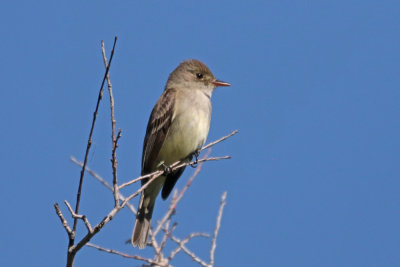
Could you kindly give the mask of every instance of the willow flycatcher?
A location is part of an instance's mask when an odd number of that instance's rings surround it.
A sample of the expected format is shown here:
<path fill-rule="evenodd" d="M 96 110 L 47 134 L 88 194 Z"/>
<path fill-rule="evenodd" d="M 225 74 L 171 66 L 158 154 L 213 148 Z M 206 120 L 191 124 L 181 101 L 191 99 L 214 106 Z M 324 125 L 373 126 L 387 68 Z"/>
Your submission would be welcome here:
<path fill-rule="evenodd" d="M 152 111 L 147 127 L 143 148 L 141 174 L 145 175 L 168 166 L 177 161 L 189 162 L 193 156 L 197 156 L 207 137 L 209 130 L 211 114 L 211 97 L 214 89 L 219 86 L 230 86 L 229 83 L 217 80 L 206 65 L 199 61 L 192 59 L 183 62 L 170 74 L 163 93 L 157 102 Z M 146 246 L 153 210 L 156 199 L 162 187 L 162 198 L 166 200 L 185 168 L 181 168 L 155 179 L 141 194 L 135 225 L 131 241 L 133 246 L 137 246 L 141 249 Z M 146 183 L 148 179 L 142 180 L 142 185 Z"/>

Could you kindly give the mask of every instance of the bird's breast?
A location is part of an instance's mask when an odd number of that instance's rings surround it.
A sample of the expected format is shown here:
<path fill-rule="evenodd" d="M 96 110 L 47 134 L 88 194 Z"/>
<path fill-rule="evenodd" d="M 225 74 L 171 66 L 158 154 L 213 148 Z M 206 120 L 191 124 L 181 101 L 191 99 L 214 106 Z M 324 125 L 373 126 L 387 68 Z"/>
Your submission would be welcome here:
<path fill-rule="evenodd" d="M 192 154 L 203 145 L 207 137 L 209 131 L 211 112 L 211 103 L 208 97 L 201 93 L 199 95 L 198 93 L 187 95 L 185 99 L 180 99 L 175 103 L 176 105 L 175 111 L 171 125 L 163 146 L 160 151 L 159 158 L 160 161 L 164 161 L 165 164 L 169 165 L 177 161 L 185 158 Z"/>

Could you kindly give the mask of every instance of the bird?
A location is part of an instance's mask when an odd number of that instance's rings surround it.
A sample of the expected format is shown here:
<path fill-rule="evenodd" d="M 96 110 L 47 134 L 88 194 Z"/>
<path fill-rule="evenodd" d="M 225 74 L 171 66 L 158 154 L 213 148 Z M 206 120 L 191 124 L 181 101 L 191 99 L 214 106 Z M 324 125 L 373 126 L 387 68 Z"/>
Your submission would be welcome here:
<path fill-rule="evenodd" d="M 211 100 L 212 94 L 215 88 L 221 86 L 231 86 L 231 84 L 216 79 L 208 67 L 200 61 L 195 59 L 190 59 L 182 62 L 169 76 L 162 94 L 153 108 L 148 122 L 143 145 L 141 175 L 145 175 L 158 170 L 166 170 L 163 175 L 151 182 L 141 193 L 135 224 L 132 235 L 131 244 L 135 247 L 142 249 L 146 247 L 154 207 L 159 191 L 163 200 L 168 197 L 185 168 L 181 168 L 173 171 L 167 171 L 168 166 L 177 161 L 190 162 L 195 155 L 196 160 L 201 148 L 204 144 L 208 135 L 212 111 Z M 148 182 L 149 178 L 142 180 L 142 186 Z"/>

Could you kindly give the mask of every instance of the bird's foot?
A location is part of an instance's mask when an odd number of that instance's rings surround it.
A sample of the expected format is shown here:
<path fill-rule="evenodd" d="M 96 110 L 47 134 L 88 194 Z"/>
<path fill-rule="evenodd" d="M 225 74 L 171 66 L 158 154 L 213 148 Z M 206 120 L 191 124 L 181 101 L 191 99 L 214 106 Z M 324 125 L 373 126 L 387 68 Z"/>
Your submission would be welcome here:
<path fill-rule="evenodd" d="M 164 171 L 165 175 L 171 174 L 173 172 L 171 167 L 166 165 L 167 164 L 162 163 L 161 165 Z"/>
<path fill-rule="evenodd" d="M 198 164 L 198 157 L 200 154 L 200 150 L 198 150 L 194 152 L 193 155 L 195 158 L 194 162 L 193 162 L 189 165 L 193 168 L 196 168 Z"/>

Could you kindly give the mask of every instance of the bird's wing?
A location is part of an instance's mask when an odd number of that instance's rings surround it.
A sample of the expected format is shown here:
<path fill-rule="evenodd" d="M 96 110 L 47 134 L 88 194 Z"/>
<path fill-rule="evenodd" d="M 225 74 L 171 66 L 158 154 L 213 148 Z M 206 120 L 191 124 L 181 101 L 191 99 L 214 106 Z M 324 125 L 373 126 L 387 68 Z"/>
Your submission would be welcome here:
<path fill-rule="evenodd" d="M 161 148 L 164 142 L 170 127 L 173 115 L 173 110 L 175 102 L 175 98 L 176 90 L 172 88 L 164 91 L 164 92 L 158 101 L 153 109 L 148 123 L 145 137 L 144 141 L 142 157 L 142 175 L 148 174 L 153 171 L 154 165 Z M 147 181 L 142 180 L 142 184 Z"/>
<path fill-rule="evenodd" d="M 163 200 L 164 200 L 168 197 L 179 178 L 182 174 L 185 169 L 185 167 L 183 167 L 167 175 L 165 182 L 163 186 L 161 195 Z"/>

